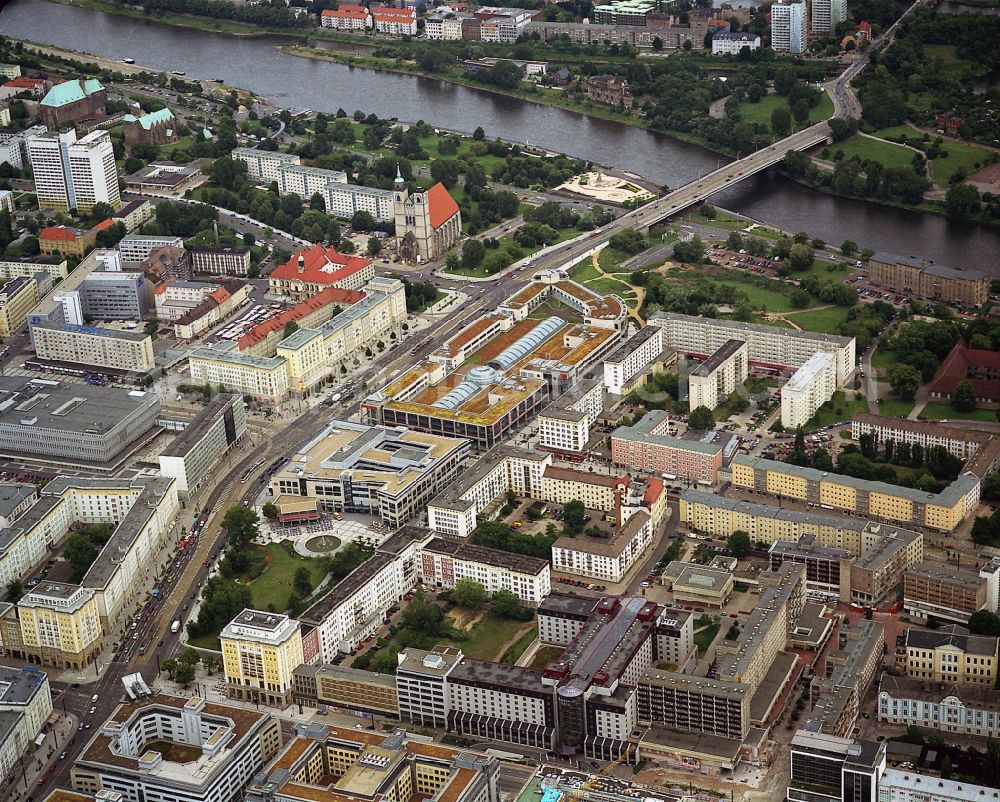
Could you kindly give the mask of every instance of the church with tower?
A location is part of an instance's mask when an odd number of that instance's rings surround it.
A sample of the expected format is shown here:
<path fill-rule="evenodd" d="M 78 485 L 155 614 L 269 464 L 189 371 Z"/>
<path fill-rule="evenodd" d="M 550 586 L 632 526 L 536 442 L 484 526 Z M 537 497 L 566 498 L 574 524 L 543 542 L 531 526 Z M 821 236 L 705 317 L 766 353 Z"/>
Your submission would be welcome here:
<path fill-rule="evenodd" d="M 439 182 L 427 190 L 410 193 L 398 169 L 394 187 L 394 219 L 400 259 L 411 262 L 423 262 L 443 257 L 447 251 L 459 242 L 462 232 L 462 226 L 460 209 L 443 184 Z"/>

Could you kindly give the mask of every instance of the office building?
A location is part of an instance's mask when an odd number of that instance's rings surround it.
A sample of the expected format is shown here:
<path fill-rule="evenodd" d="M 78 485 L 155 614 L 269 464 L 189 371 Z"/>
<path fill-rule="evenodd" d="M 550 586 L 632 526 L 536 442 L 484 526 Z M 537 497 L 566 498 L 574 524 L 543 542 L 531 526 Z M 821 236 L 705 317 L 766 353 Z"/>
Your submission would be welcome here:
<path fill-rule="evenodd" d="M 154 248 L 146 259 L 138 265 L 138 271 L 155 283 L 171 279 L 176 279 L 187 281 L 192 279 L 193 274 L 190 255 L 184 247 L 168 245 Z"/>
<path fill-rule="evenodd" d="M 416 191 L 411 195 L 403 178 L 397 172 L 393 201 L 396 235 L 399 239 L 399 258 L 409 262 L 419 262 L 438 259 L 459 242 L 462 234 L 461 213 L 457 204 L 440 181 L 427 190 Z M 376 28 L 378 24 L 378 17 L 376 13 Z"/>
<path fill-rule="evenodd" d="M 43 730 L 53 710 L 52 698 L 47 674 L 31 666 L 12 667 L 2 666 L 0 670 L 0 774 L 9 781 L 20 780 L 19 774 L 23 773 L 24 759 L 30 760 L 35 739 Z"/>
<path fill-rule="evenodd" d="M 793 54 L 800 54 L 805 51 L 807 42 L 806 27 L 807 8 L 805 3 L 800 0 L 779 0 L 772 6 L 771 15 L 771 46 L 777 52 L 785 52 Z"/>
<path fill-rule="evenodd" d="M 609 355 L 604 362 L 604 384 L 608 391 L 619 396 L 627 395 L 635 387 L 635 380 L 643 374 L 663 351 L 663 342 L 662 329 L 654 326 L 645 326 Z"/>
<path fill-rule="evenodd" d="M 886 766 L 886 747 L 884 743 L 839 737 L 825 733 L 799 729 L 792 738 L 790 753 L 791 765 L 787 796 L 789 802 L 879 802 L 879 783 Z"/>
<path fill-rule="evenodd" d="M 220 634 L 227 694 L 231 698 L 283 707 L 291 704 L 294 669 L 303 663 L 302 642 L 299 622 L 285 615 L 256 610 L 245 609 L 223 628 Z"/>
<path fill-rule="evenodd" d="M 812 0 L 810 7 L 810 29 L 812 34 L 818 36 L 835 36 L 837 25 L 847 20 L 847 0 Z"/>
<path fill-rule="evenodd" d="M 903 727 L 915 726 L 924 729 L 939 732 L 947 738 L 952 735 L 965 735 L 992 738 L 1000 737 L 1000 692 L 991 688 L 966 684 L 932 684 L 923 679 L 899 677 L 884 673 L 879 683 L 877 721 Z"/>
<path fill-rule="evenodd" d="M 818 544 L 814 535 L 808 534 L 802 536 L 797 542 L 787 541 L 778 541 L 772 544 L 769 553 L 772 570 L 778 567 L 784 562 L 793 562 L 806 565 L 806 587 L 810 593 L 832 601 L 849 602 L 851 598 L 851 567 L 854 555 L 847 550 L 822 546 Z"/>
<path fill-rule="evenodd" d="M 332 796 L 339 802 L 363 802 L 367 800 L 403 800 L 416 794 L 441 802 L 501 802 L 498 758 L 476 752 L 456 749 L 420 739 L 409 739 L 404 729 L 388 734 L 334 727 L 318 724 L 295 724 L 296 735 L 285 749 L 247 789 L 246 802 L 268 802 L 273 799 L 288 802 L 317 802 Z"/>
<path fill-rule="evenodd" d="M 781 424 L 787 430 L 793 430 L 801 426 L 805 426 L 821 406 L 832 398 L 837 388 L 836 379 L 836 362 L 833 354 L 826 352 L 817 352 L 804 363 L 781 389 Z"/>
<path fill-rule="evenodd" d="M 110 463 L 146 436 L 154 427 L 160 411 L 159 397 L 152 393 L 38 379 L 28 380 L 14 375 L 0 377 L 0 449 L 9 454 L 18 454 L 36 459 L 99 464 Z"/>
<path fill-rule="evenodd" d="M 122 263 L 127 266 L 137 267 L 149 258 L 152 252 L 158 248 L 169 247 L 183 248 L 184 244 L 182 237 L 159 236 L 127 235 L 119 242 L 118 247 Z"/>
<path fill-rule="evenodd" d="M 122 802 L 141 802 L 152 799 L 181 800 L 188 802 L 236 802 L 243 799 L 244 790 L 282 746 L 280 722 L 267 712 L 207 702 L 201 698 L 178 697 L 162 693 L 120 704 L 106 723 L 90 739 L 71 769 L 71 782 L 75 790 L 92 793 L 105 789 L 121 794 Z"/>
<path fill-rule="evenodd" d="M 293 703 L 314 707 L 328 706 L 398 718 L 399 713 L 395 675 L 380 674 L 339 665 L 315 665 L 303 664 L 293 669 Z"/>
<path fill-rule="evenodd" d="M 885 650 L 885 631 L 882 624 L 873 620 L 861 620 L 854 626 L 842 623 L 838 631 L 839 649 L 832 644 L 826 654 L 826 673 L 813 676 L 808 689 L 812 705 L 805 728 L 815 732 L 821 732 L 840 737 L 847 737 L 853 732 L 864 701 L 875 679 L 882 673 Z M 830 618 L 812 618 L 808 622 L 800 620 L 800 626 L 822 622 L 827 626 L 826 637 L 832 635 L 834 623 Z M 794 633 L 791 642 L 796 643 Z M 825 638 L 817 643 L 826 643 Z"/>
<path fill-rule="evenodd" d="M 669 435 L 670 415 L 662 410 L 651 410 L 644 415 L 642 419 L 630 426 L 620 426 L 611 433 L 611 459 L 614 464 L 629 469 L 636 469 L 672 480 L 681 478 L 711 486 L 716 483 L 719 471 L 723 466 L 723 447 L 712 441 L 706 442 L 701 439 L 684 439 Z"/>
<path fill-rule="evenodd" d="M 833 353 L 836 357 L 837 385 L 842 386 L 855 369 L 856 351 L 854 338 L 794 330 L 764 325 L 662 312 L 657 312 L 650 317 L 649 323 L 664 328 L 664 347 L 675 349 L 682 354 L 704 360 L 732 338 L 747 342 L 749 364 L 759 371 L 776 373 L 791 372 L 800 367 L 817 351 Z M 802 3 L 791 4 L 803 8 Z"/>
<path fill-rule="evenodd" d="M 966 628 L 955 625 L 948 625 L 933 631 L 908 628 L 902 636 L 902 645 L 897 647 L 897 667 L 902 669 L 907 677 L 935 683 L 974 685 L 991 689 L 995 687 L 998 674 L 998 637 L 971 636 Z"/>
<path fill-rule="evenodd" d="M 102 321 L 121 320 L 141 321 L 148 311 L 147 294 L 143 273 L 101 269 L 100 266 L 88 273 L 79 284 L 77 288 L 83 313 L 87 319 Z"/>
<path fill-rule="evenodd" d="M 251 266 L 251 248 L 219 247 L 197 247 L 190 250 L 193 273 L 202 273 L 243 277 L 248 276 Z"/>
<path fill-rule="evenodd" d="M 907 567 L 903 577 L 904 594 L 903 606 L 907 614 L 923 622 L 930 617 L 964 624 L 975 611 L 987 609 L 987 582 L 979 573 L 953 568 L 944 568 L 928 562 L 923 562 Z"/>
<path fill-rule="evenodd" d="M 39 284 L 33 277 L 20 276 L 4 282 L 0 288 L 0 337 L 7 338 L 17 335 L 24 329 L 27 321 L 28 314 L 38 301 L 39 293 Z M 47 274 L 42 273 L 41 278 L 47 279 Z"/>
<path fill-rule="evenodd" d="M 318 244 L 294 254 L 286 263 L 275 268 L 269 275 L 269 291 L 274 294 L 283 295 L 298 301 L 313 295 L 328 287 L 350 290 L 360 289 L 374 277 L 374 266 L 370 259 L 338 253 L 335 249 Z"/>
<path fill-rule="evenodd" d="M 537 431 L 539 447 L 576 457 L 583 456 L 589 442 L 591 428 L 603 409 L 604 384 L 596 379 L 583 379 L 552 402 L 539 414 Z"/>
<path fill-rule="evenodd" d="M 31 338 L 38 359 L 121 373 L 145 374 L 154 369 L 155 365 L 151 336 L 141 332 L 67 324 L 41 322 L 30 324 Z"/>
<path fill-rule="evenodd" d="M 57 130 L 69 123 L 76 123 L 87 118 L 104 116 L 107 94 L 105 89 L 97 79 L 73 79 L 54 84 L 40 101 L 38 110 L 40 121 L 50 129 Z"/>
<path fill-rule="evenodd" d="M 689 374 L 688 383 L 689 409 L 693 410 L 703 406 L 712 411 L 733 392 L 742 387 L 748 376 L 748 350 L 746 341 L 731 339 L 725 343 L 709 357 L 703 361 Z"/>
<path fill-rule="evenodd" d="M 951 533 L 978 503 L 980 480 L 971 473 L 964 473 L 939 493 L 931 493 L 876 481 L 862 480 L 852 477 L 755 457 L 736 455 L 731 466 L 733 487 L 763 495 L 796 499 L 826 509 L 836 510 L 869 519 L 922 527 Z"/>
<path fill-rule="evenodd" d="M 972 270 L 961 270 L 924 262 L 911 258 L 883 252 L 878 252 L 869 259 L 869 280 L 873 285 L 908 296 L 915 296 L 977 308 L 988 301 L 991 276 L 987 272 Z M 825 0 L 828 4 L 845 5 L 834 0 Z M 816 7 L 814 2 L 813 9 L 814 16 Z"/>
<path fill-rule="evenodd" d="M 219 394 L 212 399 L 158 457 L 161 475 L 175 479 L 178 493 L 181 498 L 189 498 L 196 493 L 229 451 L 246 434 L 246 411 L 242 396 L 234 394 Z"/>
<path fill-rule="evenodd" d="M 291 496 L 314 499 L 321 510 L 328 511 L 363 513 L 378 517 L 394 530 L 422 512 L 429 501 L 456 480 L 460 466 L 469 454 L 470 444 L 467 440 L 417 432 L 401 427 L 370 426 L 347 421 L 333 420 L 271 478 L 272 493 L 280 499 Z"/>
<path fill-rule="evenodd" d="M 86 213 L 101 201 L 117 208 L 121 206 L 118 178 L 110 135 L 105 131 L 93 131 L 77 141 L 75 130 L 64 133 L 49 131 L 30 139 L 27 144 L 39 206 L 59 210 L 75 209 Z"/>
<path fill-rule="evenodd" d="M 718 31 L 712 35 L 712 55 L 739 55 L 745 47 L 751 52 L 757 51 L 761 44 L 760 36 L 752 33 L 742 32 Z"/>

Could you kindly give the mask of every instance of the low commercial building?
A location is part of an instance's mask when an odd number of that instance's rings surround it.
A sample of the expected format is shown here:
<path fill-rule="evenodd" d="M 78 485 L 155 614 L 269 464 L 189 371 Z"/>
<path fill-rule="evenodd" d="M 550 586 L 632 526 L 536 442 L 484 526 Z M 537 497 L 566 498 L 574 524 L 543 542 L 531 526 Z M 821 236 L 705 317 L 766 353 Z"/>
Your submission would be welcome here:
<path fill-rule="evenodd" d="M 70 778 L 74 789 L 92 794 L 106 788 L 121 794 L 122 802 L 141 802 L 147 799 L 182 799 L 188 802 L 234 802 L 243 798 L 244 790 L 281 748 L 282 740 L 280 722 L 267 712 L 207 702 L 201 698 L 176 697 L 161 692 L 152 697 L 120 704 L 105 724 L 90 739 L 73 765 Z"/>
<path fill-rule="evenodd" d="M 470 444 L 467 440 L 426 434 L 401 427 L 378 427 L 334 419 L 271 478 L 271 488 L 275 495 L 315 498 L 324 511 L 359 512 L 378 517 L 394 530 L 421 513 L 432 498 L 456 480 L 460 466 L 469 454 Z"/>
<path fill-rule="evenodd" d="M 699 565 L 673 561 L 666 566 L 660 581 L 673 593 L 674 601 L 722 608 L 731 597 L 735 586 L 733 575 L 730 571 Z M 777 567 L 782 565 L 779 560 Z"/>
<path fill-rule="evenodd" d="M 856 367 L 856 346 L 854 338 L 809 332 L 729 320 L 723 320 L 671 313 L 657 312 L 650 317 L 649 323 L 664 328 L 664 345 L 686 355 L 704 359 L 716 351 L 730 339 L 738 339 L 747 342 L 750 365 L 759 369 L 775 372 L 789 372 L 800 367 L 818 351 L 833 353 L 836 359 L 836 379 L 838 387 L 843 385 Z"/>
<path fill-rule="evenodd" d="M 884 672 L 879 684 L 877 717 L 879 721 L 902 727 L 916 726 L 922 729 L 937 731 L 945 735 L 969 735 L 990 738 L 1000 737 L 1000 692 L 991 688 L 954 683 L 950 684 L 934 684 L 922 679 L 893 676 Z"/>
<path fill-rule="evenodd" d="M 8 338 L 19 334 L 26 325 L 28 314 L 38 301 L 39 293 L 39 283 L 32 277 L 20 276 L 6 281 L 0 288 L 0 337 Z M 42 274 L 45 279 L 47 274 Z"/>
<path fill-rule="evenodd" d="M 160 413 L 160 398 L 153 393 L 38 379 L 27 380 L 17 376 L 0 376 L 0 452 L 46 461 L 103 464 L 112 462 L 152 430 Z"/>
<path fill-rule="evenodd" d="M 155 363 L 151 336 L 141 332 L 79 325 L 39 322 L 30 325 L 32 343 L 38 359 L 71 364 L 85 367 L 144 375 L 154 369 Z"/>
<path fill-rule="evenodd" d="M 220 394 L 215 396 L 158 457 L 160 474 L 175 479 L 179 496 L 186 499 L 194 495 L 220 463 L 225 455 L 246 434 L 246 411 L 242 396 L 234 394 Z"/>
<path fill-rule="evenodd" d="M 627 395 L 635 387 L 635 380 L 649 368 L 663 350 L 662 329 L 654 326 L 645 326 L 609 355 L 604 362 L 604 384 L 608 391 L 619 396 Z"/>
<path fill-rule="evenodd" d="M 689 410 L 693 410 L 702 406 L 713 410 L 746 381 L 748 374 L 748 349 L 745 341 L 732 339 L 725 343 L 709 357 L 701 362 L 689 375 L 688 380 Z"/>
<path fill-rule="evenodd" d="M 47 674 L 31 666 L 12 667 L 2 666 L 0 670 L 0 773 L 9 780 L 13 780 L 22 770 L 23 760 L 31 757 L 35 739 L 43 729 L 53 710 L 52 698 Z"/>
<path fill-rule="evenodd" d="M 186 190 L 195 187 L 202 177 L 200 169 L 193 166 L 152 163 L 125 177 L 126 189 L 131 193 L 150 196 L 181 197 Z"/>
<path fill-rule="evenodd" d="M 286 708 L 291 703 L 293 686 L 293 672 L 303 661 L 302 642 L 299 622 L 285 615 L 257 610 L 245 609 L 223 628 L 220 635 L 227 695 L 232 698 Z"/>
<path fill-rule="evenodd" d="M 897 646 L 897 667 L 902 669 L 907 677 L 928 682 L 979 686 L 993 689 L 996 684 L 1000 654 L 997 637 L 978 636 L 970 635 L 966 628 L 954 625 L 949 625 L 933 631 L 908 628 L 902 636 L 901 647 Z"/>
<path fill-rule="evenodd" d="M 313 665 L 303 664 L 293 669 L 293 702 L 313 707 L 328 706 L 398 718 L 399 714 L 395 675 L 382 674 L 336 665 Z"/>
<path fill-rule="evenodd" d="M 361 802 L 372 799 L 393 800 L 417 793 L 442 802 L 500 802 L 499 763 L 496 757 L 452 748 L 421 740 L 410 740 L 403 728 L 388 734 L 333 727 L 321 724 L 296 724 L 296 735 L 285 749 L 247 789 L 246 802 L 268 802 L 273 799 L 288 802 L 316 802 L 333 794 L 339 802 Z"/>
<path fill-rule="evenodd" d="M 758 35 L 746 32 L 719 31 L 712 36 L 712 55 L 739 55 L 745 47 L 749 52 L 753 52 L 761 46 L 761 40 Z"/>
<path fill-rule="evenodd" d="M 711 487 L 716 483 L 719 471 L 723 466 L 723 448 L 713 442 L 678 438 L 667 434 L 670 424 L 670 415 L 662 410 L 651 410 L 644 415 L 642 419 L 631 426 L 618 427 L 611 435 L 611 457 L 613 464 L 630 469 L 637 469 L 651 474 L 686 479 Z"/>
<path fill-rule="evenodd" d="M 836 361 L 833 354 L 826 352 L 817 352 L 804 363 L 781 389 L 781 424 L 786 429 L 793 430 L 801 426 L 805 426 L 820 407 L 832 398 L 837 388 L 836 379 Z"/>
<path fill-rule="evenodd" d="M 591 428 L 603 409 L 603 399 L 604 385 L 596 379 L 584 379 L 550 403 L 538 416 L 538 445 L 542 448 L 549 449 L 561 454 L 580 456 L 585 452 L 590 439 Z"/>
<path fill-rule="evenodd" d="M 731 464 L 732 484 L 736 488 L 764 495 L 795 499 L 821 508 L 844 512 L 860 517 L 948 532 L 953 532 L 979 502 L 980 479 L 971 473 L 964 473 L 939 493 L 932 493 L 876 481 L 862 480 L 852 477 L 755 457 L 737 455 Z"/>
<path fill-rule="evenodd" d="M 197 247 L 190 250 L 192 261 L 192 269 L 194 273 L 205 273 L 215 275 L 224 275 L 246 277 L 249 273 L 251 266 L 251 250 L 248 246 L 244 248 L 228 247 Z"/>
<path fill-rule="evenodd" d="M 977 307 L 987 302 L 991 277 L 987 272 L 972 270 L 959 270 L 885 252 L 879 252 L 870 257 L 868 265 L 870 283 L 897 293 L 942 301 L 946 303 L 956 302 L 966 306 Z"/>
<path fill-rule="evenodd" d="M 925 620 L 932 617 L 964 624 L 974 612 L 987 608 L 987 582 L 979 573 L 952 568 L 944 568 L 932 563 L 922 562 L 908 567 L 904 573 L 903 582 L 904 587 L 903 606 L 907 614 L 919 620 Z"/>

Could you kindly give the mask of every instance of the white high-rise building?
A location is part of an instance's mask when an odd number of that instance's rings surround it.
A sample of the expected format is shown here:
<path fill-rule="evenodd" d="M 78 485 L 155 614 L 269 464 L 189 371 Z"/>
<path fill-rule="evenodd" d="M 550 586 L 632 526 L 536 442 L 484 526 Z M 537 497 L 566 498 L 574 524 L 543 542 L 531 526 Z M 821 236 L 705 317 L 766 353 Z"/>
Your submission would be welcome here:
<path fill-rule="evenodd" d="M 789 2 L 785 0 L 779 0 L 771 6 L 771 43 L 772 49 L 778 52 L 786 52 L 797 54 L 804 52 L 806 45 L 806 6 L 804 2 Z"/>
<path fill-rule="evenodd" d="M 811 7 L 811 33 L 818 35 L 833 35 L 838 23 L 846 21 L 847 17 L 847 5 L 846 0 L 813 0 Z"/>
<path fill-rule="evenodd" d="M 108 132 L 100 130 L 90 133 L 77 141 L 75 130 L 63 133 L 49 131 L 28 141 L 28 153 L 33 172 L 39 207 L 65 210 L 74 209 L 84 212 L 89 211 L 99 202 L 107 203 L 116 208 L 122 206 L 112 143 Z"/>

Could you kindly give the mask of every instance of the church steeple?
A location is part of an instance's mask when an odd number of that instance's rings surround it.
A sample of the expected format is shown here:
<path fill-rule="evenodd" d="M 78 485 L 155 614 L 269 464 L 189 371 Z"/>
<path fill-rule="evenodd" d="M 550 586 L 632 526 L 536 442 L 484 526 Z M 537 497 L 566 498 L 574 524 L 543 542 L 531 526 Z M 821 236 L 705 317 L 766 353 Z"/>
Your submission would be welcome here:
<path fill-rule="evenodd" d="M 405 181 L 402 176 L 399 165 L 397 162 L 397 173 L 394 182 L 394 189 L 397 191 L 402 191 L 405 187 Z"/>

